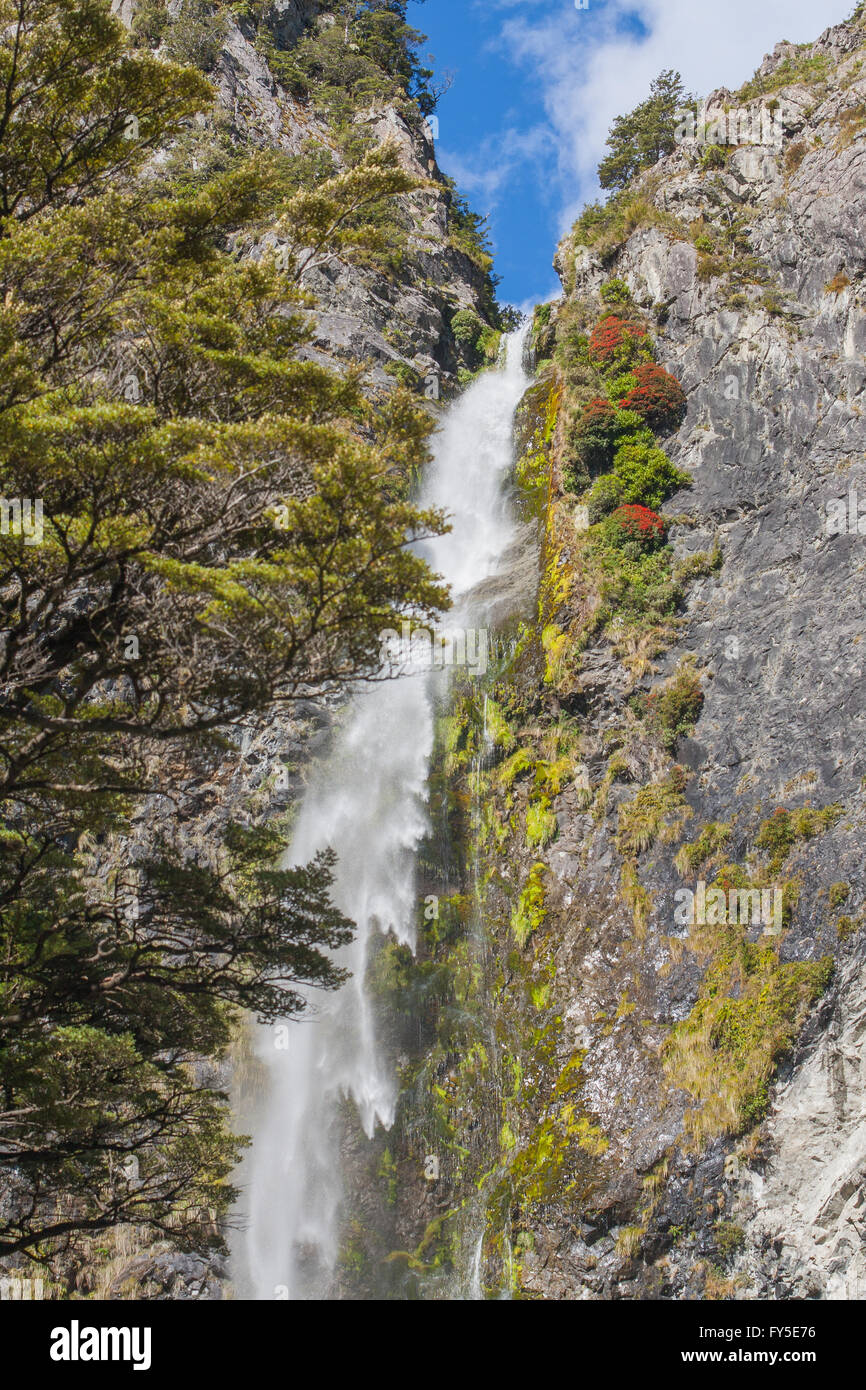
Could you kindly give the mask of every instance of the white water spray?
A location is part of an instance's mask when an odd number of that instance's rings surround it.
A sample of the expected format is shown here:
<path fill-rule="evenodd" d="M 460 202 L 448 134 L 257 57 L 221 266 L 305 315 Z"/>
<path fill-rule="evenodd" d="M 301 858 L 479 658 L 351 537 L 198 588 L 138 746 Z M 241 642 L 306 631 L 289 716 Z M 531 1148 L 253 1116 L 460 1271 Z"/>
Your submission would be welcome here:
<path fill-rule="evenodd" d="M 338 956 L 353 976 L 334 996 L 310 996 L 317 1011 L 312 1020 L 291 1025 L 288 1050 L 277 1050 L 275 1028 L 257 1028 L 255 1046 L 266 1077 L 266 1093 L 256 1106 L 252 1147 L 241 1176 L 246 1190 L 244 1243 L 235 1253 L 236 1284 L 241 1295 L 259 1299 L 324 1297 L 336 1258 L 340 1185 L 337 1107 L 342 1096 L 355 1102 L 366 1135 L 393 1122 L 397 1087 L 377 1049 L 373 1013 L 363 982 L 372 932 L 390 932 L 413 947 L 416 910 L 413 857 L 426 831 L 426 788 L 433 743 L 433 677 L 415 675 L 377 685 L 353 697 L 346 722 L 330 757 L 316 773 L 301 809 L 288 861 L 301 864 L 329 845 L 338 853 L 333 902 L 358 925 L 355 941 Z M 418 504 L 444 509 L 452 523 L 452 532 L 425 545 L 424 555 L 451 586 L 454 604 L 446 623 L 451 631 L 483 625 L 486 613 L 471 591 L 498 573 L 516 532 L 503 485 L 511 465 L 513 412 L 528 383 L 522 365 L 525 328 L 507 338 L 504 367 L 481 376 L 447 412 Z"/>

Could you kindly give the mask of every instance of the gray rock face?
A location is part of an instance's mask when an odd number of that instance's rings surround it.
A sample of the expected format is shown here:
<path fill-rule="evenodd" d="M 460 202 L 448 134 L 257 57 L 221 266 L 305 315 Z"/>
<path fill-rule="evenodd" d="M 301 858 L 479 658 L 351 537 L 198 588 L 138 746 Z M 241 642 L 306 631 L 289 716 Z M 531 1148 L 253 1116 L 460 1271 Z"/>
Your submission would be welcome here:
<path fill-rule="evenodd" d="M 605 265 L 585 247 L 560 246 L 556 267 L 590 301 L 608 275 L 623 276 L 638 304 L 664 321 L 657 335 L 658 357 L 688 391 L 688 416 L 665 448 L 694 481 L 663 508 L 692 522 L 671 530 L 679 556 L 722 546 L 722 568 L 690 588 L 683 631 L 658 664 L 658 676 L 670 675 L 684 653 L 693 653 L 703 674 L 705 704 L 691 740 L 678 747 L 679 760 L 693 772 L 686 797 L 696 826 L 735 819 L 737 837 L 781 806 L 840 804 L 844 812 L 832 830 L 797 848 L 785 873 L 797 873 L 802 892 L 781 949 L 784 961 L 836 960 L 834 981 L 772 1091 L 770 1115 L 746 1159 L 729 1139 L 688 1157 L 682 1147 L 686 1098 L 663 1081 L 657 1053 L 667 1028 L 691 1010 L 702 974 L 695 964 L 672 960 L 664 939 L 672 929 L 673 891 L 683 883 L 663 851 L 641 857 L 639 872 L 653 899 L 640 967 L 626 963 L 611 814 L 599 828 L 563 805 L 560 840 L 547 859 L 564 885 L 572 882 L 581 845 L 583 899 L 596 895 L 589 938 L 575 927 L 560 947 L 556 967 L 571 980 L 568 1008 L 574 1043 L 586 1047 L 587 1096 L 612 1144 L 597 1207 L 609 1213 L 608 1235 L 594 1229 L 564 1243 L 561 1224 L 537 1230 L 536 1252 L 527 1262 L 527 1287 L 542 1297 L 694 1297 L 698 1267 L 720 1263 L 736 1297 L 863 1298 L 863 1178 L 866 1171 L 862 1044 L 866 1003 L 863 930 L 841 934 L 827 904 L 833 882 L 850 887 L 844 913 L 857 920 L 866 899 L 863 865 L 866 688 L 863 684 L 866 550 L 866 464 L 866 281 L 866 86 L 863 27 L 844 25 L 827 31 L 810 52 L 832 58 L 830 82 L 777 89 L 784 140 L 780 147 L 738 147 L 721 170 L 706 170 L 682 149 L 655 168 L 650 198 L 685 227 L 700 217 L 717 226 L 743 217 L 754 279 L 733 287 L 691 244 L 658 226 L 641 226 Z M 674 1152 L 635 1261 L 623 1261 L 609 1232 L 635 1216 L 641 1180 L 666 1152 Z M 622 688 L 603 649 L 583 657 L 592 735 L 621 704 Z M 647 1026 L 623 1019 L 605 1038 L 592 1020 L 629 986 Z M 716 1241 L 720 1220 L 737 1227 L 737 1251 L 722 1259 Z M 758 70 L 766 78 L 797 52 L 782 43 Z"/>
<path fill-rule="evenodd" d="M 767 1126 L 772 1157 L 763 1175 L 745 1174 L 735 1201 L 735 1217 L 748 1231 L 749 1243 L 741 1264 L 763 1296 L 863 1300 L 866 1296 L 866 1226 L 864 1222 L 864 1182 L 866 1178 L 866 1002 L 862 960 L 854 959 L 844 968 L 832 1004 L 814 1020 L 797 1063 L 777 1089 L 774 1112 Z"/>

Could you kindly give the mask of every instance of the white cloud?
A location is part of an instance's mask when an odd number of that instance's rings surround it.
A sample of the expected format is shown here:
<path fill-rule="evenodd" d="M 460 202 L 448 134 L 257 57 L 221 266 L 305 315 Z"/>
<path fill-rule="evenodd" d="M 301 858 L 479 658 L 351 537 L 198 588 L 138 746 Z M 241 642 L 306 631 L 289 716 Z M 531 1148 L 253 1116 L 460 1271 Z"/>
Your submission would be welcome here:
<path fill-rule="evenodd" d="M 687 89 L 702 95 L 719 86 L 738 87 L 781 39 L 799 43 L 816 39 L 821 28 L 842 21 L 852 10 L 852 0 L 825 0 L 819 7 L 811 0 L 678 0 L 592 0 L 587 10 L 578 11 L 565 1 L 553 11 L 545 0 L 492 0 L 504 12 L 499 41 L 512 61 L 531 70 L 555 138 L 558 155 L 563 230 L 572 221 L 581 203 L 596 195 L 595 169 L 604 152 L 606 134 L 615 115 L 628 111 L 647 95 L 651 80 L 664 68 L 679 69 Z M 636 17 L 647 32 L 641 37 L 624 29 L 629 17 Z"/>
<path fill-rule="evenodd" d="M 557 141 L 553 130 L 547 124 L 537 124 L 524 131 L 512 127 L 494 136 L 486 136 L 469 157 L 449 149 L 446 142 L 438 146 L 439 162 L 456 181 L 462 193 L 470 195 L 488 212 L 493 210 L 513 171 L 517 168 L 529 163 L 534 165 L 557 157 Z"/>

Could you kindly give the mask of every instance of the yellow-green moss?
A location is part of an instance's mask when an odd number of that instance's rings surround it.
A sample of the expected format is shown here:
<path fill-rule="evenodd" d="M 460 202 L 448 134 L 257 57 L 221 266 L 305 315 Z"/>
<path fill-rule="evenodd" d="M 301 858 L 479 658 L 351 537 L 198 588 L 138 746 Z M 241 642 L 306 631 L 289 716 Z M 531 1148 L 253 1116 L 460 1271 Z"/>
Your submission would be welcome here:
<path fill-rule="evenodd" d="M 511 930 L 518 945 L 522 950 L 532 934 L 541 926 L 546 914 L 546 889 L 544 879 L 548 871 L 546 865 L 539 861 L 533 865 L 527 882 L 521 893 L 511 918 Z"/>
<path fill-rule="evenodd" d="M 526 843 L 533 848 L 542 848 L 551 842 L 556 836 L 558 832 L 558 823 L 555 815 L 551 808 L 551 803 L 548 797 L 544 796 L 530 800 L 526 814 Z"/>

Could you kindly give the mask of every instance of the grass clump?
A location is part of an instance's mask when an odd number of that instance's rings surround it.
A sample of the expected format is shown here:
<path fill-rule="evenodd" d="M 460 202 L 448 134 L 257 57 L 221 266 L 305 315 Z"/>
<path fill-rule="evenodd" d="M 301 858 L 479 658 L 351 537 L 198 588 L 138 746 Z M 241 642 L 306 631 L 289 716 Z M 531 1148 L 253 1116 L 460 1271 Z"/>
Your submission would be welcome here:
<path fill-rule="evenodd" d="M 674 676 L 657 689 L 652 691 L 642 700 L 637 700 L 637 707 L 644 716 L 650 730 L 654 732 L 668 751 L 673 752 L 679 739 L 690 734 L 698 720 L 704 703 L 704 697 L 699 676 L 692 661 L 685 659 L 680 664 Z"/>
<path fill-rule="evenodd" d="M 850 895 L 850 888 L 848 884 L 844 882 L 838 882 L 830 886 L 829 895 L 830 908 L 835 908 L 840 906 L 847 901 Z"/>
<path fill-rule="evenodd" d="M 778 943 L 749 942 L 742 925 L 728 924 L 718 929 L 716 954 L 702 982 L 698 999 L 689 1016 L 675 1026 L 664 1047 L 664 1066 L 671 1084 L 689 1093 L 698 1104 L 686 1116 L 686 1127 L 698 1148 L 718 1134 L 743 1132 L 764 1117 L 769 1101 L 769 1087 L 779 1058 L 792 1045 L 812 1004 L 825 991 L 834 967 L 830 956 L 816 962 L 781 962 Z"/>
<path fill-rule="evenodd" d="M 619 852 L 627 857 L 639 854 L 650 848 L 657 841 L 666 844 L 673 842 L 681 832 L 683 823 L 692 813 L 682 796 L 685 779 L 682 769 L 676 768 L 664 779 L 641 788 L 633 799 L 619 807 L 616 846 Z"/>
<path fill-rule="evenodd" d="M 829 80 L 832 72 L 832 58 L 826 53 L 811 54 L 807 51 L 799 51 L 784 60 L 774 72 L 768 75 L 756 74 L 735 93 L 735 99 L 741 103 L 778 91 L 787 86 L 798 84 L 814 85 Z"/>
<path fill-rule="evenodd" d="M 681 876 L 686 877 L 718 861 L 730 842 L 731 832 L 730 824 L 719 822 L 710 822 L 701 832 L 696 841 L 682 845 L 675 858 L 675 865 Z"/>

